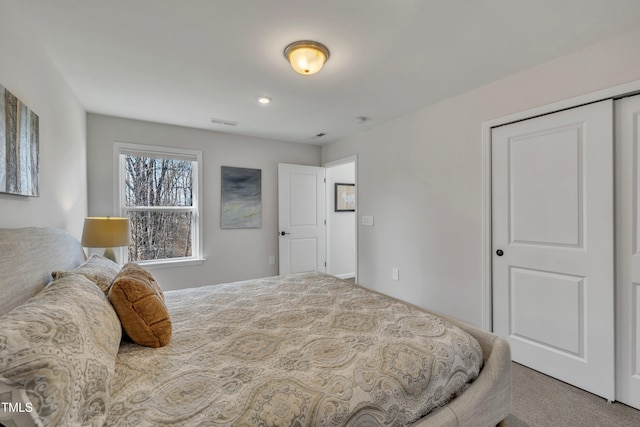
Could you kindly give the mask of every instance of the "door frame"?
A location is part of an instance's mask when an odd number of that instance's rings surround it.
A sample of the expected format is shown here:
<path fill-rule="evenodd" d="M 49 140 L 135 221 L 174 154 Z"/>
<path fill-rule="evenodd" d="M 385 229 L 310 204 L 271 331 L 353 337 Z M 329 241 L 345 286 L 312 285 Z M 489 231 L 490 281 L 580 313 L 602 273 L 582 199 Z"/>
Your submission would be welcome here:
<path fill-rule="evenodd" d="M 348 157 L 329 162 L 323 163 L 322 165 L 325 169 L 345 164 L 354 163 L 354 182 L 356 190 L 356 208 L 354 213 L 355 229 L 355 281 L 358 282 L 359 272 L 359 254 L 358 241 L 359 243 L 358 235 L 359 231 L 358 226 L 358 169 L 357 155 L 353 155 Z M 328 235 L 329 233 L 328 227 L 326 227 L 325 232 L 327 236 L 326 241 L 326 256 L 328 260 L 330 248 Z M 326 219 L 329 216 L 330 204 L 326 203 Z"/>
<path fill-rule="evenodd" d="M 492 167 L 491 134 L 492 128 L 583 105 L 612 98 L 619 98 L 640 93 L 640 80 L 576 97 L 497 118 L 482 123 L 482 242 L 482 325 L 483 329 L 493 331 L 492 274 L 492 183 L 491 179 L 492 173 Z"/>

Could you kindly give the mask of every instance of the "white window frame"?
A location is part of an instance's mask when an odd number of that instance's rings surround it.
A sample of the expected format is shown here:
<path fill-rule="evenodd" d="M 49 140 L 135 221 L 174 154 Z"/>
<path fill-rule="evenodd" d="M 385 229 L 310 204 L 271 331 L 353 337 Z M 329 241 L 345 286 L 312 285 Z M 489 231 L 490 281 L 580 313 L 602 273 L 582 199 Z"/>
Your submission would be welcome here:
<path fill-rule="evenodd" d="M 131 211 L 175 211 L 192 213 L 192 253 L 190 257 L 137 261 L 138 264 L 159 267 L 183 266 L 194 264 L 199 264 L 203 262 L 202 216 L 200 210 L 202 195 L 202 151 L 158 146 L 119 142 L 115 142 L 114 147 L 115 205 L 115 209 L 124 217 L 128 217 L 127 213 Z M 192 206 L 178 207 L 126 207 L 124 187 L 125 177 L 125 155 L 130 155 L 150 157 L 162 157 L 179 160 L 185 160 L 194 162 L 193 181 L 192 185 L 193 197 Z M 121 249 L 120 259 L 128 263 L 128 251 L 126 247 Z"/>

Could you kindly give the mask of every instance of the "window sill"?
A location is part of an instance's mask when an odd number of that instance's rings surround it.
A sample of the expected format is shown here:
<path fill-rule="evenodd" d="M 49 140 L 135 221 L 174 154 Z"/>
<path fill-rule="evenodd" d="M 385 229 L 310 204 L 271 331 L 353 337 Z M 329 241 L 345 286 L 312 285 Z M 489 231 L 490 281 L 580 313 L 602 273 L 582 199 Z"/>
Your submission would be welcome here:
<path fill-rule="evenodd" d="M 186 259 L 173 259 L 167 260 L 145 261 L 141 261 L 135 262 L 138 264 L 146 268 L 153 269 L 173 267 L 182 267 L 194 265 L 198 265 L 202 264 L 206 260 L 203 258 L 190 258 Z"/>

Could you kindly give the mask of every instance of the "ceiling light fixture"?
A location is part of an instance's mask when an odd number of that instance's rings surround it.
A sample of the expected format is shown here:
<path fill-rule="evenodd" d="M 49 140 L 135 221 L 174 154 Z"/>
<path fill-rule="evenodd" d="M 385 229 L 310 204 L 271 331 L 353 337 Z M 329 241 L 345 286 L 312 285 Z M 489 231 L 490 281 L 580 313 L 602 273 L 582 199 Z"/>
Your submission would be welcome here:
<path fill-rule="evenodd" d="M 269 104 L 271 102 L 271 98 L 267 96 L 262 96 L 258 97 L 258 102 L 262 104 Z"/>
<path fill-rule="evenodd" d="M 329 58 L 329 50 L 323 44 L 313 41 L 303 40 L 292 43 L 285 48 L 284 54 L 294 70 L 298 73 L 304 75 L 312 75 L 318 72 Z"/>

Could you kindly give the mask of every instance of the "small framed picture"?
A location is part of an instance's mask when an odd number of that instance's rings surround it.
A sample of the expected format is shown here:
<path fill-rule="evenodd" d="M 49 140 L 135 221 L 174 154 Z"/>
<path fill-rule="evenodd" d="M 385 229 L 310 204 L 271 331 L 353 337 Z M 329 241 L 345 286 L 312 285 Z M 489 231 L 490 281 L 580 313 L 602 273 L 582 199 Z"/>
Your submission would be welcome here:
<path fill-rule="evenodd" d="M 355 211 L 356 203 L 355 184 L 341 183 L 335 183 L 335 212 L 351 212 Z"/>

